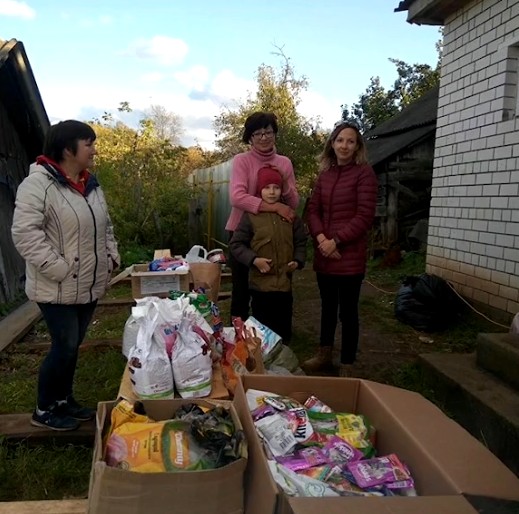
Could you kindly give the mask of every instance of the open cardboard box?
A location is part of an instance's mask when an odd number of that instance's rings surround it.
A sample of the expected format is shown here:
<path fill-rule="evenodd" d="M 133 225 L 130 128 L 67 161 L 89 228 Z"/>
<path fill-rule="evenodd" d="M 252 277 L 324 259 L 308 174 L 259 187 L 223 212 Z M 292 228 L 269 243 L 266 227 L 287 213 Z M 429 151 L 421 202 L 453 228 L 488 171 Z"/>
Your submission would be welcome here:
<path fill-rule="evenodd" d="M 95 443 L 92 468 L 90 478 L 88 514 L 95 514 L 192 514 L 239 514 L 243 512 L 244 493 L 243 480 L 247 459 L 246 450 L 240 459 L 224 467 L 212 470 L 156 473 L 141 473 L 110 467 L 103 461 L 103 439 L 109 428 L 111 412 L 116 402 L 99 402 L 97 411 Z M 231 402 L 212 400 L 188 400 L 175 399 L 171 400 L 142 400 L 147 415 L 156 420 L 170 419 L 174 413 L 182 404 L 193 403 L 209 407 L 223 405 L 230 409 L 237 430 L 243 428 Z"/>
<path fill-rule="evenodd" d="M 249 445 L 249 457 L 246 475 L 246 514 L 281 514 L 310 511 L 296 509 L 309 502 L 314 506 L 311 512 L 332 512 L 327 505 L 341 504 L 343 513 L 368 512 L 372 513 L 389 512 L 395 514 L 417 512 L 429 512 L 416 505 L 427 504 L 428 497 L 435 497 L 430 505 L 438 505 L 436 512 L 454 512 L 450 506 L 461 503 L 451 498 L 466 494 L 519 501 L 519 479 L 484 446 L 433 404 L 417 393 L 365 380 L 324 377 L 246 375 L 241 377 L 234 398 L 234 404 L 242 422 Z M 279 490 L 270 473 L 264 452 L 250 416 L 245 394 L 247 389 L 257 389 L 290 396 L 304 402 L 312 393 L 336 411 L 364 414 L 377 429 L 376 446 L 379 455 L 395 453 L 409 465 L 420 499 L 400 498 L 395 503 L 394 498 L 355 499 L 351 498 L 295 498 L 291 506 L 286 495 Z M 356 505 L 366 505 L 364 510 L 353 510 Z"/>
<path fill-rule="evenodd" d="M 458 496 L 429 496 L 425 497 L 415 497 L 361 498 L 356 497 L 346 498 L 346 503 L 344 497 L 323 499 L 317 498 L 290 498 L 289 503 L 291 510 L 291 514 L 314 514 L 318 513 L 327 514 L 474 514 L 478 513 L 465 498 Z"/>
<path fill-rule="evenodd" d="M 135 264 L 132 269 L 131 276 L 132 295 L 134 299 L 141 298 L 147 296 L 168 297 L 170 291 L 174 290 L 190 292 L 190 275 L 188 270 L 182 272 L 176 271 L 149 271 L 149 264 Z"/>

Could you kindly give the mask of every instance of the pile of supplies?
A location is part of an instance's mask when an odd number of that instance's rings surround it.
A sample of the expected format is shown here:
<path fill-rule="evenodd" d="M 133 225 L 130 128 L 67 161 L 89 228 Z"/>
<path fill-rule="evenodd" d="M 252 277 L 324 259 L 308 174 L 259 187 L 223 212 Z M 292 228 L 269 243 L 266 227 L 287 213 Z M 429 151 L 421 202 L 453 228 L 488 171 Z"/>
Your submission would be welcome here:
<path fill-rule="evenodd" d="M 245 453 L 245 438 L 242 430 L 236 428 L 229 410 L 220 404 L 211 408 L 191 403 L 183 404 L 174 414 L 171 419 L 157 421 L 146 415 L 140 402 L 133 405 L 125 400 L 120 400 L 111 411 L 111 424 L 106 440 L 103 457 L 108 466 L 142 473 L 165 472 L 194 471 L 220 468 L 237 460 Z"/>
<path fill-rule="evenodd" d="M 394 453 L 377 457 L 375 447 L 376 430 L 363 415 L 348 413 L 332 412 L 331 408 L 314 396 L 310 396 L 302 403 L 292 398 L 250 388 L 246 393 L 248 406 L 258 435 L 262 442 L 271 472 L 277 484 L 290 496 L 332 497 L 337 496 L 416 496 L 413 479 L 407 466 Z"/>
<path fill-rule="evenodd" d="M 264 373 L 261 349 L 262 340 L 256 335 L 256 330 L 247 326 L 239 318 L 234 321 L 233 327 L 223 327 L 218 308 L 202 291 L 187 292 L 172 291 L 169 298 L 147 297 L 137 300 L 130 316 L 126 322 L 123 337 L 123 354 L 127 357 L 132 387 L 137 399 L 156 399 L 173 398 L 176 390 L 182 398 L 199 398 L 211 395 L 213 369 L 217 364 L 220 368 L 225 386 L 231 395 L 234 391 L 238 376 L 247 373 Z"/>

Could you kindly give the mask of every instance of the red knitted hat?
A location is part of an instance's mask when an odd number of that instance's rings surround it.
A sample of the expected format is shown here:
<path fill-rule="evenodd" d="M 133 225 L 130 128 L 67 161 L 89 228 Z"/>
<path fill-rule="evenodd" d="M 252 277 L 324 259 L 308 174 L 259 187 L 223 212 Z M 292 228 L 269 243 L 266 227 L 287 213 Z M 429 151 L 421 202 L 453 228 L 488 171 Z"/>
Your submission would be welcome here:
<path fill-rule="evenodd" d="M 262 189 L 271 184 L 275 184 L 282 188 L 283 183 L 283 179 L 279 172 L 272 168 L 268 167 L 264 167 L 258 171 L 257 184 L 257 194 L 261 196 Z"/>

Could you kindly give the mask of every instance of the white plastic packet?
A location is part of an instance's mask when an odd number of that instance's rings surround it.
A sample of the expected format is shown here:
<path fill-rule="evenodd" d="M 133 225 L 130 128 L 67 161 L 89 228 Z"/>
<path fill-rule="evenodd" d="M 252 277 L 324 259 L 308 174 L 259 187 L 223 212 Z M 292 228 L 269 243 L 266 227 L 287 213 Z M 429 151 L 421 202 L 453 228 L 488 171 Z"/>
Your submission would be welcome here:
<path fill-rule="evenodd" d="M 212 383 L 212 360 L 209 346 L 200 334 L 193 330 L 194 320 L 192 316 L 185 315 L 182 320 L 179 327 L 175 344 L 173 350 L 171 363 L 173 372 L 174 379 L 177 390 L 182 398 L 195 398 L 207 396 L 211 393 Z"/>
<path fill-rule="evenodd" d="M 261 351 L 263 360 L 277 348 L 281 344 L 282 340 L 281 336 L 280 336 L 268 327 L 260 322 L 252 316 L 249 316 L 247 320 L 244 323 L 247 328 L 255 330 L 257 337 L 259 337 L 261 341 Z"/>
<path fill-rule="evenodd" d="M 168 399 L 174 397 L 174 385 L 171 364 L 164 345 L 155 338 L 154 334 L 159 316 L 157 312 L 151 315 L 149 310 L 147 315 L 143 318 L 139 328 L 136 344 L 131 349 L 129 353 L 129 370 L 134 392 L 140 399 Z"/>

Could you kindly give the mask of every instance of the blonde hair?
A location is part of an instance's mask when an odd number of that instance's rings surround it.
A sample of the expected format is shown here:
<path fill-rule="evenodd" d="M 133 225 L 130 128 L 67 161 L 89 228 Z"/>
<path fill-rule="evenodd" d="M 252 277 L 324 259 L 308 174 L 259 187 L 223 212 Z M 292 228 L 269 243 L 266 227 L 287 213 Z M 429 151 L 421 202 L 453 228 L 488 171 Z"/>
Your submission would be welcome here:
<path fill-rule="evenodd" d="M 332 145 L 335 141 L 342 130 L 349 128 L 355 131 L 357 138 L 357 149 L 355 152 L 353 160 L 358 165 L 368 164 L 366 145 L 365 141 L 357 126 L 353 123 L 344 121 L 337 124 L 332 131 L 325 144 L 323 151 L 318 158 L 319 168 L 319 172 L 326 170 L 335 165 L 337 165 L 337 160 L 335 152 Z"/>

